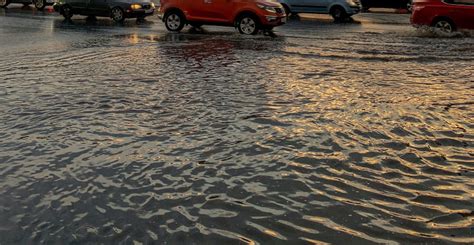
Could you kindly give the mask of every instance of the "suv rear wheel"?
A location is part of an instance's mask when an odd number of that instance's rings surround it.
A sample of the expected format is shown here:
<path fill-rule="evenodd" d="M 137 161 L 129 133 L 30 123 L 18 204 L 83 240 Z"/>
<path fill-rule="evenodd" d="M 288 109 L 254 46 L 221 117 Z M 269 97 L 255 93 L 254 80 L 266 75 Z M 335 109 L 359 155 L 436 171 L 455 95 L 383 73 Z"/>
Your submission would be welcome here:
<path fill-rule="evenodd" d="M 179 32 L 184 28 L 185 22 L 185 18 L 183 14 L 181 12 L 177 11 L 171 11 L 167 13 L 164 18 L 165 25 L 168 31 L 175 32 Z"/>
<path fill-rule="evenodd" d="M 435 21 L 434 22 L 432 26 L 433 26 L 435 30 L 444 33 L 451 33 L 455 31 L 456 29 L 456 28 L 452 22 L 450 20 L 442 18 Z"/>
<path fill-rule="evenodd" d="M 0 8 L 5 8 L 10 4 L 10 0 L 0 0 Z"/>
<path fill-rule="evenodd" d="M 258 18 L 254 16 L 249 14 L 245 14 L 240 17 L 237 22 L 237 27 L 239 31 L 241 34 L 250 35 L 254 35 L 258 33 L 259 29 L 259 25 Z"/>
<path fill-rule="evenodd" d="M 36 9 L 38 10 L 42 10 L 46 7 L 46 3 L 45 0 L 33 0 L 33 3 Z"/>
<path fill-rule="evenodd" d="M 332 17 L 333 17 L 335 21 L 341 21 L 347 18 L 348 16 L 344 8 L 340 6 L 334 6 L 333 8 L 332 6 L 330 13 Z"/>

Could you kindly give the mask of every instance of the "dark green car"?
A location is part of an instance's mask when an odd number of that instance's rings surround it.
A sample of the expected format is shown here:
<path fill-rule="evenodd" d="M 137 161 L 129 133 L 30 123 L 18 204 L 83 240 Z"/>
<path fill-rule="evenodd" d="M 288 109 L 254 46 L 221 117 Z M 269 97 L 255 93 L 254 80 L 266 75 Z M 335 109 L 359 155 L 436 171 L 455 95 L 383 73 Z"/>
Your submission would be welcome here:
<path fill-rule="evenodd" d="M 74 15 L 82 15 L 91 17 L 94 16 L 109 17 L 118 22 L 122 22 L 127 18 L 136 18 L 140 20 L 154 13 L 155 7 L 154 3 L 149 0 L 59 0 L 53 6 L 56 12 L 58 12 L 67 19 L 69 19 Z"/>

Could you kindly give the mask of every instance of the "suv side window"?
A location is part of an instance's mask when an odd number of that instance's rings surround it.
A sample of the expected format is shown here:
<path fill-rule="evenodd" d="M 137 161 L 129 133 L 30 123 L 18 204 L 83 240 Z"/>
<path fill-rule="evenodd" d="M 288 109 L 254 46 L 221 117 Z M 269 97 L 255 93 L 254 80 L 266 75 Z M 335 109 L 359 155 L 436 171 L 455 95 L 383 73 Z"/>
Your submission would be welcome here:
<path fill-rule="evenodd" d="M 474 0 L 447 0 L 446 2 L 451 4 L 464 5 L 474 5 Z"/>

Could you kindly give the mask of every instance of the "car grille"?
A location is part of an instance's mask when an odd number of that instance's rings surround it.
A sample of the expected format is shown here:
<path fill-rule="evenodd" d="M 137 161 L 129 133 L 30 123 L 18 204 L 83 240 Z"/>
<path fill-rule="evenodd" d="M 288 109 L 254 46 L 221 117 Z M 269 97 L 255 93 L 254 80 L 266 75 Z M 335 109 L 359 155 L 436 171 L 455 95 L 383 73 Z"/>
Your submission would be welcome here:
<path fill-rule="evenodd" d="M 282 8 L 275 8 L 276 13 L 280 14 L 284 12 Z"/>

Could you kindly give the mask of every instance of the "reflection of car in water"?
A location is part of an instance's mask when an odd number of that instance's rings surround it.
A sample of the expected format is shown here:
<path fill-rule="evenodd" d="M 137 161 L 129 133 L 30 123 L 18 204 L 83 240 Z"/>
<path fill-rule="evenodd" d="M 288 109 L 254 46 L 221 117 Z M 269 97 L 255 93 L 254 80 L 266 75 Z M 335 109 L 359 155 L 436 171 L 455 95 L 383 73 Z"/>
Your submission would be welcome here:
<path fill-rule="evenodd" d="M 371 8 L 383 8 L 404 9 L 409 9 L 411 4 L 411 0 L 361 0 L 362 5 L 364 10 L 366 11 L 370 9 Z"/>
<path fill-rule="evenodd" d="M 13 3 L 17 3 L 22 4 L 25 6 L 32 4 L 39 10 L 43 10 L 46 6 L 51 5 L 53 5 L 53 0 L 0 0 L 0 8 L 4 8 L 8 6 L 9 4 Z"/>
<path fill-rule="evenodd" d="M 268 0 L 161 0 L 160 16 L 163 20 L 167 29 L 173 32 L 180 32 L 187 23 L 194 27 L 199 27 L 203 25 L 209 25 L 232 26 L 236 27 L 240 33 L 251 35 L 257 34 L 259 30 L 270 30 L 274 27 L 286 23 L 286 15 L 281 4 Z"/>
<path fill-rule="evenodd" d="M 123 22 L 127 18 L 135 18 L 142 19 L 154 13 L 155 5 L 149 0 L 58 0 L 60 1 L 54 4 L 54 9 L 61 14 L 67 19 L 69 19 L 74 15 L 110 17 L 117 22 Z"/>
<path fill-rule="evenodd" d="M 277 0 L 283 5 L 285 9 L 288 14 L 306 13 L 310 13 L 331 14 L 335 20 L 342 20 L 360 12 L 361 6 L 359 0 Z"/>
<path fill-rule="evenodd" d="M 417 0 L 413 2 L 412 10 L 411 23 L 415 26 L 430 26 L 441 32 L 447 33 L 451 33 L 459 29 L 474 29 L 474 0 Z"/>

